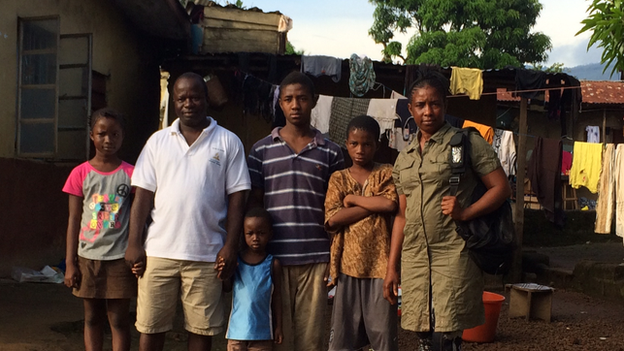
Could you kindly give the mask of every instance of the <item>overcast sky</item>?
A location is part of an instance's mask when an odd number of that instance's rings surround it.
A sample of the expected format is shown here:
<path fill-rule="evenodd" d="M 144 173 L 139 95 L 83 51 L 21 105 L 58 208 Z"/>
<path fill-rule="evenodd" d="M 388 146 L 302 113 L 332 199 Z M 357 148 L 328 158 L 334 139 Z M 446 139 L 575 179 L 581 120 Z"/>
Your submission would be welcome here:
<path fill-rule="evenodd" d="M 373 22 L 374 6 L 366 0 L 300 0 L 296 1 L 264 0 L 242 0 L 245 7 L 257 7 L 266 12 L 278 11 L 292 18 L 294 27 L 288 34 L 289 39 L 296 49 L 303 49 L 307 55 L 328 55 L 346 59 L 353 53 L 368 56 L 378 61 L 381 57 L 381 45 L 375 44 L 367 32 Z M 589 5 L 588 0 L 539 0 L 544 7 L 533 31 L 540 31 L 550 36 L 554 48 L 549 54 L 547 65 L 560 61 L 567 67 L 600 62 L 600 52 L 593 47 L 588 53 L 586 50 L 589 34 L 585 33 L 581 36 L 575 38 L 575 34 L 583 26 L 579 23 L 587 16 L 586 10 Z M 397 39 L 407 45 L 410 35 L 398 35 Z"/>

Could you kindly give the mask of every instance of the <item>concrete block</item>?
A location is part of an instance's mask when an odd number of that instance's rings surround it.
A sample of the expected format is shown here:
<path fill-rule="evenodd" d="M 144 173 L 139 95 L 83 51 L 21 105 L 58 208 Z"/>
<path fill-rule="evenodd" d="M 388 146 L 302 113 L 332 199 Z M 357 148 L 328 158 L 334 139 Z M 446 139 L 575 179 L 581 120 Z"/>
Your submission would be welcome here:
<path fill-rule="evenodd" d="M 539 319 L 547 322 L 551 322 L 552 306 L 552 298 L 553 288 L 532 283 L 523 283 L 519 284 L 507 284 L 506 287 L 509 290 L 510 298 L 508 314 L 509 318 L 519 317 L 523 317 L 528 320 L 533 319 Z"/>

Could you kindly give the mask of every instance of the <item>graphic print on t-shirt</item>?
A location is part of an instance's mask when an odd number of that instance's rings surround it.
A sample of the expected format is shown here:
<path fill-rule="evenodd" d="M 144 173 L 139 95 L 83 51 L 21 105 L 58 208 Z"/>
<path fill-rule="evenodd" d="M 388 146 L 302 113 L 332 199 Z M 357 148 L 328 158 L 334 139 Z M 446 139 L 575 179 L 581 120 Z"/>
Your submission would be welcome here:
<path fill-rule="evenodd" d="M 120 229 L 121 223 L 118 219 L 119 211 L 123 200 L 129 193 L 130 186 L 126 184 L 120 184 L 116 190 L 117 194 L 93 194 L 88 208 L 92 211 L 91 215 L 91 219 L 86 226 L 81 229 L 80 236 L 80 240 L 92 243 L 97 239 L 103 229 Z"/>

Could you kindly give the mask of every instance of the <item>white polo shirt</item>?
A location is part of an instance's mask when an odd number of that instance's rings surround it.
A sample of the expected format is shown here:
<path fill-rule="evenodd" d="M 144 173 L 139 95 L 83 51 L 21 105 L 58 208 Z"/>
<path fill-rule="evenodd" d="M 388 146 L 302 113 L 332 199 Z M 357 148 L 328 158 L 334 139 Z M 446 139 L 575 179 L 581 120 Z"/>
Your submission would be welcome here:
<path fill-rule="evenodd" d="M 223 247 L 226 234 L 225 227 L 227 211 L 227 195 L 240 191 L 248 190 L 251 186 L 242 143 L 236 135 L 222 127 L 218 126 L 214 119 L 208 117 L 210 124 L 190 147 L 179 130 L 179 118 L 169 127 L 153 134 L 146 143 L 137 161 L 132 178 L 132 185 L 155 192 L 154 207 L 151 214 L 153 221 L 148 230 L 145 247 L 148 256 L 192 261 L 215 262 L 218 251 Z"/>

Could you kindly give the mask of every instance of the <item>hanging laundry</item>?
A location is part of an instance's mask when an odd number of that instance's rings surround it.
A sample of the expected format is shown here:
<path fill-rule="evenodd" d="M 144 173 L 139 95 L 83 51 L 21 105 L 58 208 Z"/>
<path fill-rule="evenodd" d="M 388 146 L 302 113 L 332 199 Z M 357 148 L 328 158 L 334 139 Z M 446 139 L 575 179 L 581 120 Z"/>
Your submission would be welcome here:
<path fill-rule="evenodd" d="M 516 175 L 516 148 L 515 143 L 512 132 L 507 130 L 495 129 L 494 132 L 494 136 L 492 145 L 499 158 L 501 165 L 507 176 Z"/>
<path fill-rule="evenodd" d="M 394 128 L 401 128 L 403 131 L 403 140 L 406 142 L 411 134 L 415 134 L 418 128 L 408 108 L 409 99 L 398 99 L 396 106 L 396 115 L 400 118 L 394 121 Z"/>
<path fill-rule="evenodd" d="M 471 100 L 479 100 L 483 90 L 483 85 L 482 70 L 473 68 L 468 68 L 452 67 L 450 82 L 450 90 L 452 95 L 463 94 L 467 94 Z"/>
<path fill-rule="evenodd" d="M 316 105 L 311 112 L 311 125 L 322 133 L 324 134 L 329 132 L 329 127 L 333 97 L 325 95 L 319 95 Z"/>
<path fill-rule="evenodd" d="M 570 175 L 569 182 L 572 187 L 577 189 L 583 186 L 587 187 L 592 193 L 596 193 L 602 164 L 602 144 L 597 143 L 575 142 L 573 152 L 573 160 Z"/>
<path fill-rule="evenodd" d="M 396 99 L 370 99 L 367 112 L 366 114 L 374 118 L 379 124 L 381 133 L 383 133 L 387 130 L 392 129 L 394 126 L 395 121 L 398 117 L 396 112 L 396 108 L 398 100 Z"/>
<path fill-rule="evenodd" d="M 528 169 L 528 177 L 531 182 L 531 189 L 537 196 L 538 200 L 544 211 L 547 219 L 561 228 L 564 224 L 564 213 L 562 207 L 562 191 L 560 169 L 560 162 L 562 147 L 561 141 L 554 139 L 545 139 L 538 137 L 529 162 Z"/>
<path fill-rule="evenodd" d="M 273 101 L 271 107 L 271 109 L 273 116 L 276 116 L 276 109 L 279 104 L 280 91 L 280 87 L 281 86 L 278 85 L 274 86 Z"/>
<path fill-rule="evenodd" d="M 570 170 L 572 165 L 572 153 L 571 153 L 567 151 L 563 151 L 562 154 L 561 171 L 562 175 L 569 175 Z"/>
<path fill-rule="evenodd" d="M 394 128 L 387 131 L 388 141 L 388 146 L 393 149 L 401 151 L 408 146 L 415 138 L 415 134 L 408 134 L 407 139 L 405 138 L 404 129 L 402 128 Z"/>
<path fill-rule="evenodd" d="M 571 111 L 576 106 L 580 106 L 582 97 L 581 95 L 580 82 L 575 78 L 569 75 L 565 75 L 565 85 L 569 88 L 564 89 L 561 95 L 560 108 L 560 113 L 561 135 L 564 136 L 568 135 L 567 118 L 568 120 L 568 110 Z"/>
<path fill-rule="evenodd" d="M 188 4 L 193 7 L 190 10 L 189 16 L 191 24 L 199 24 L 204 18 L 204 6 L 202 5 Z"/>
<path fill-rule="evenodd" d="M 531 70 L 521 69 L 515 69 L 516 74 L 515 78 L 516 86 L 516 90 L 522 91 L 525 90 L 535 90 L 544 89 L 546 82 L 546 73 L 542 71 Z M 512 94 L 515 96 L 520 96 L 529 99 L 535 99 L 539 95 L 543 93 L 543 91 L 533 91 L 529 92 L 521 92 Z"/>
<path fill-rule="evenodd" d="M 390 98 L 393 99 L 407 99 L 407 97 L 393 90 L 391 93 Z"/>
<path fill-rule="evenodd" d="M 242 83 L 243 101 L 243 108 L 245 113 L 260 115 L 269 122 L 273 122 L 273 116 L 272 112 L 275 86 L 267 82 L 250 75 L 246 75 Z"/>
<path fill-rule="evenodd" d="M 600 128 L 597 126 L 588 126 L 586 127 L 587 137 L 587 142 L 590 143 L 600 143 Z"/>
<path fill-rule="evenodd" d="M 286 125 L 286 121 L 285 116 L 282 109 L 281 108 L 281 107 L 278 102 L 275 106 L 275 110 L 274 119 L 272 125 L 271 130 L 277 127 L 283 127 Z"/>
<path fill-rule="evenodd" d="M 612 225 L 612 219 L 614 214 L 615 200 L 615 176 L 614 172 L 615 152 L 614 144 L 606 144 L 603 153 L 602 169 L 600 174 L 599 187 L 599 194 L 597 202 L 596 210 L 595 233 L 610 234 Z"/>
<path fill-rule="evenodd" d="M 553 89 L 548 91 L 549 95 L 548 108 L 548 118 L 551 120 L 558 120 L 561 116 L 561 89 Z"/>
<path fill-rule="evenodd" d="M 493 144 L 494 131 L 492 127 L 467 120 L 465 120 L 462 127 L 463 128 L 473 127 L 479 131 L 479 132 L 482 136 L 489 144 Z"/>
<path fill-rule="evenodd" d="M 334 97 L 331 106 L 331 114 L 329 124 L 329 139 L 343 147 L 345 146 L 347 128 L 348 124 L 354 117 L 367 114 L 370 99 L 352 98 L 346 98 Z"/>
<path fill-rule="evenodd" d="M 316 77 L 324 75 L 330 76 L 334 82 L 339 82 L 341 78 L 342 66 L 342 59 L 337 58 L 329 56 L 316 55 L 318 56 L 301 56 L 302 61 L 301 68 L 302 72 L 310 74 Z"/>
<path fill-rule="evenodd" d="M 355 96 L 360 97 L 362 96 L 372 88 L 376 80 L 376 75 L 374 71 L 373 64 L 370 58 L 366 57 L 360 58 L 357 54 L 352 54 L 349 60 L 350 73 L 349 84 L 350 90 Z"/>
<path fill-rule="evenodd" d="M 615 203 L 616 201 L 615 227 L 616 235 L 620 237 L 624 238 L 624 144 L 618 144 L 615 153 L 615 162 L 613 166 L 615 183 Z"/>

